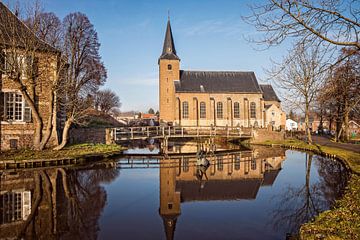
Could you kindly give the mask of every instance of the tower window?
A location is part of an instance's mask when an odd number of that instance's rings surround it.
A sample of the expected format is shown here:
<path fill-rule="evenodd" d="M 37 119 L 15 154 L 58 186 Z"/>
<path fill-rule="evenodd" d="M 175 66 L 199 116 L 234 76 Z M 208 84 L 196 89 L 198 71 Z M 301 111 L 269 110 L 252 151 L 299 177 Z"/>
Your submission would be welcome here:
<path fill-rule="evenodd" d="M 172 65 L 170 64 L 168 64 L 167 68 L 168 66 L 168 70 L 172 70 Z"/>

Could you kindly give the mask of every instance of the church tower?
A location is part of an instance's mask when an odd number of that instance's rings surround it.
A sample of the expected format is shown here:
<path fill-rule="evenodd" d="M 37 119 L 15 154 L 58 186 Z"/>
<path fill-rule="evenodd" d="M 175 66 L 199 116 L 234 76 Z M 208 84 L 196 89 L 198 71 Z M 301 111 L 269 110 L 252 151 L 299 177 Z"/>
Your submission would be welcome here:
<path fill-rule="evenodd" d="M 164 42 L 163 46 L 163 50 L 158 62 L 159 66 L 159 101 L 160 121 L 162 120 L 166 122 L 173 122 L 175 119 L 175 91 L 174 80 L 180 80 L 180 60 L 176 53 L 170 22 L 170 19 L 168 19 Z"/>

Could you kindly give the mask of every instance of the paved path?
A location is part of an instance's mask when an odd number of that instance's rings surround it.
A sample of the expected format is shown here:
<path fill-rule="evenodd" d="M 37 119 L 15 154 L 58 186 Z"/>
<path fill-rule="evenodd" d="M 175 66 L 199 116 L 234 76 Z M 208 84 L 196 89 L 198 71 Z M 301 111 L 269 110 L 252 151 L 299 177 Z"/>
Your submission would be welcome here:
<path fill-rule="evenodd" d="M 328 146 L 342 149 L 347 150 L 353 151 L 359 153 L 360 153 L 360 144 L 342 143 L 338 143 L 330 141 L 330 139 L 326 137 L 313 135 L 312 138 L 313 138 L 313 142 L 324 146 Z"/>

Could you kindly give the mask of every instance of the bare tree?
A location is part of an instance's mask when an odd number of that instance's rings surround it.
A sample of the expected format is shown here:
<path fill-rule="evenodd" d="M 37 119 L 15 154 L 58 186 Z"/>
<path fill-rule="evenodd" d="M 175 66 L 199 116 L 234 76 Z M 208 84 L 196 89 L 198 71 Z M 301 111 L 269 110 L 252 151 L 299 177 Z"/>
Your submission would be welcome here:
<path fill-rule="evenodd" d="M 360 33 L 360 24 L 359 20 L 360 10 L 358 1 L 354 0 L 345 1 L 337 0 L 329 0 L 325 1 L 321 0 L 266 0 L 265 3 L 251 5 L 251 15 L 242 18 L 247 22 L 255 26 L 258 31 L 263 33 L 262 38 L 250 40 L 270 46 L 280 44 L 287 38 L 292 37 L 298 40 L 304 40 L 308 42 L 314 42 L 321 41 L 333 45 L 347 47 L 353 47 L 360 49 L 359 35 Z"/>
<path fill-rule="evenodd" d="M 85 14 L 77 12 L 68 15 L 64 18 L 63 22 L 64 40 L 62 49 L 64 57 L 67 61 L 68 65 L 66 69 L 64 81 L 61 86 L 62 105 L 66 110 L 66 120 L 62 135 L 62 140 L 59 146 L 56 147 L 55 150 L 60 150 L 67 144 L 69 129 L 73 123 L 79 123 L 86 117 L 89 107 L 91 107 L 87 97 L 89 95 L 93 95 L 106 80 L 106 70 L 101 60 L 99 52 L 100 44 L 95 29 Z"/>
<path fill-rule="evenodd" d="M 58 65 L 60 56 L 60 52 L 55 48 L 38 38 L 34 34 L 39 28 L 39 21 L 41 13 L 40 5 L 37 3 L 28 6 L 25 18 L 27 21 L 23 21 L 18 18 L 19 14 L 19 9 L 15 15 L 6 7 L 1 3 L 0 10 L 0 61 L 0 72 L 2 75 L 3 83 L 7 84 L 21 93 L 17 98 L 23 98 L 25 101 L 24 121 L 30 122 L 34 121 L 34 149 L 38 150 L 42 150 L 50 139 L 52 126 L 53 105 L 54 101 L 52 89 L 57 84 L 58 78 L 57 74 L 53 75 L 53 72 L 58 72 L 59 67 Z M 49 111 L 45 114 L 41 114 L 40 106 L 37 101 L 39 89 L 39 84 L 46 78 L 49 85 L 46 91 L 48 91 Z M 11 114 L 4 113 L 6 120 L 10 121 L 19 120 L 18 116 Z M 8 97 L 12 98 L 15 96 L 10 94 Z M 26 27 L 24 22 L 29 24 Z M 47 119 L 43 119 L 46 114 Z"/>
<path fill-rule="evenodd" d="M 360 102 L 360 69 L 359 65 L 360 59 L 360 52 L 355 49 L 347 49 L 343 48 L 340 58 L 345 55 L 350 56 L 346 60 L 335 66 L 331 74 L 327 80 L 325 89 L 321 94 L 320 98 L 323 102 L 332 103 L 327 106 L 329 110 L 333 109 L 331 105 L 335 107 L 333 114 L 336 118 L 336 140 L 339 140 L 341 136 L 344 141 L 348 141 L 350 136 L 349 129 L 349 115 L 356 110 Z"/>
<path fill-rule="evenodd" d="M 96 92 L 95 97 L 95 108 L 103 112 L 104 113 L 109 113 L 112 108 L 120 108 L 121 105 L 120 98 L 116 95 L 117 94 L 109 89 L 104 89 L 106 90 L 100 90 Z"/>
<path fill-rule="evenodd" d="M 302 110 L 305 114 L 305 124 L 308 144 L 312 143 L 311 133 L 309 119 L 311 108 L 316 98 L 318 92 L 323 84 L 327 72 L 323 70 L 327 67 L 324 63 L 324 59 L 326 55 L 318 45 L 309 47 L 302 43 L 299 43 L 294 49 L 283 61 L 282 63 L 277 63 L 273 69 L 269 72 L 276 84 L 286 90 L 285 100 L 291 103 L 295 107 Z"/>

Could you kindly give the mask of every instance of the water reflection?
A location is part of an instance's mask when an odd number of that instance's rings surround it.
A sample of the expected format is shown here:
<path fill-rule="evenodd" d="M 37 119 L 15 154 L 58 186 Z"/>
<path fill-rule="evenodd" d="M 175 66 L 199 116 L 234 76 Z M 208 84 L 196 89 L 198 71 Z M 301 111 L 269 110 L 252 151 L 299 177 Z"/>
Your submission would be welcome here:
<path fill-rule="evenodd" d="M 183 157 L 169 159 L 167 158 L 161 159 L 160 178 L 160 208 L 159 212 L 163 220 L 166 237 L 166 239 L 173 239 L 177 220 L 181 213 L 181 203 L 197 201 L 206 201 L 255 199 L 260 187 L 272 185 L 282 167 L 282 163 L 285 159 L 285 151 L 281 149 L 277 149 L 270 152 L 266 151 L 262 151 L 259 148 L 253 151 L 241 151 L 233 153 L 219 154 L 211 154 L 206 157 L 210 162 L 210 166 L 204 167 L 197 164 L 198 160 L 196 156 L 188 157 Z"/>
<path fill-rule="evenodd" d="M 137 146 L 121 159 L 103 161 L 84 166 L 56 168 L 51 167 L 34 170 L 8 171 L 0 172 L 0 238 L 49 239 L 177 239 L 217 239 L 222 238 L 231 239 L 240 237 L 244 239 L 284 239 L 287 234 L 295 234 L 302 223 L 307 221 L 320 212 L 328 209 L 341 194 L 346 184 L 348 174 L 341 164 L 321 157 L 298 152 L 274 148 L 258 147 L 251 149 L 237 149 L 233 146 L 217 145 L 214 149 L 192 142 L 178 146 L 168 144 L 166 155 L 159 155 L 157 142 L 148 143 Z M 206 157 L 210 163 L 200 165 L 196 153 L 199 149 L 208 150 Z M 133 153 L 144 153 L 146 156 L 131 155 Z M 139 148 L 147 146 L 149 150 Z"/>
<path fill-rule="evenodd" d="M 349 176 L 342 165 L 333 160 L 330 160 L 320 156 L 314 156 L 311 154 L 305 154 L 304 157 L 304 176 L 303 183 L 299 185 L 287 185 L 286 190 L 274 197 L 277 205 L 273 210 L 271 223 L 277 229 L 285 227 L 289 233 L 296 233 L 302 223 L 309 221 L 321 212 L 328 209 L 334 204 L 335 200 L 340 197 L 346 185 Z M 319 177 L 319 181 L 311 181 L 311 171 L 314 171 L 317 170 Z M 313 165 L 315 162 L 316 168 Z"/>
<path fill-rule="evenodd" d="M 33 171 L 3 172 L 1 176 L 0 209 L 0 238 L 51 239 L 59 238 L 70 239 L 97 239 L 98 229 L 98 220 L 106 202 L 106 192 L 100 183 L 109 183 L 119 176 L 119 171 L 110 162 L 96 167 L 92 166 L 73 168 L 55 168 Z"/>

